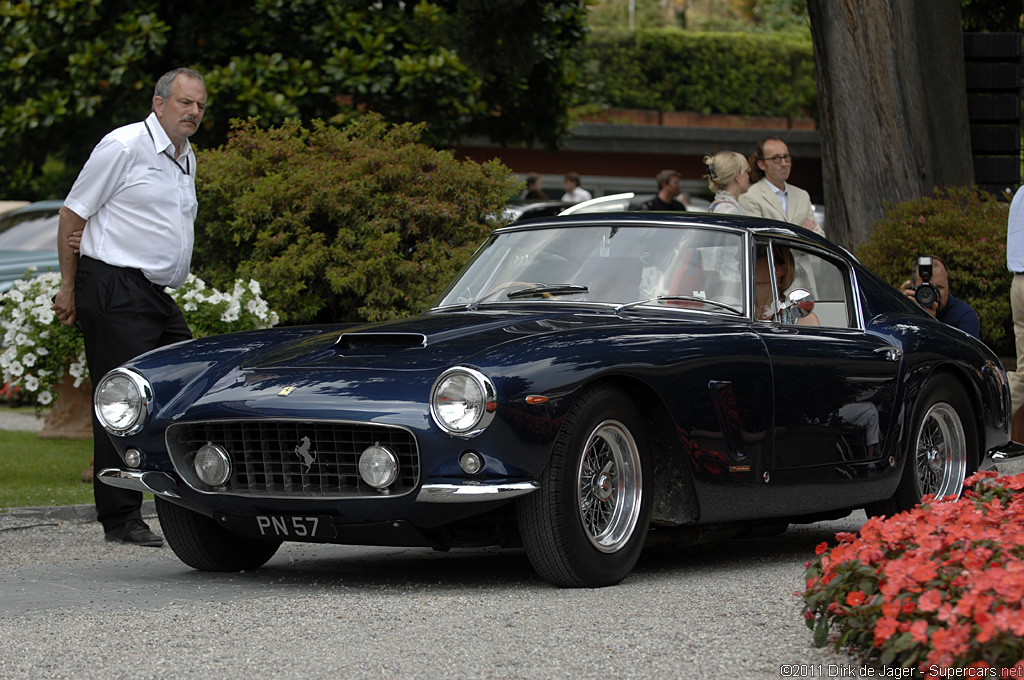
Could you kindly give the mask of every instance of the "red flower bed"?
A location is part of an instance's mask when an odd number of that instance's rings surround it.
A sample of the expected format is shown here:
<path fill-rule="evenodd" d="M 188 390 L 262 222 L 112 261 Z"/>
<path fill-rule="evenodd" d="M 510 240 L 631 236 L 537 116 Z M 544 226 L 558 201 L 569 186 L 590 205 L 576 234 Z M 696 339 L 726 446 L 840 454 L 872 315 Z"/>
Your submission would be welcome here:
<path fill-rule="evenodd" d="M 888 518 L 870 518 L 857 534 L 839 533 L 837 546 L 818 545 L 816 559 L 806 564 L 806 587 L 803 593 L 804 616 L 818 646 L 827 644 L 830 632 L 836 632 L 835 648 L 848 647 L 865 651 L 883 665 L 914 668 L 926 677 L 989 677 L 1024 678 L 1024 474 L 1000 478 L 993 472 L 982 472 L 968 478 L 963 496 L 957 502 L 932 502 L 928 497 L 914 509 Z M 950 675 L 953 668 L 962 669 L 958 675 Z"/>

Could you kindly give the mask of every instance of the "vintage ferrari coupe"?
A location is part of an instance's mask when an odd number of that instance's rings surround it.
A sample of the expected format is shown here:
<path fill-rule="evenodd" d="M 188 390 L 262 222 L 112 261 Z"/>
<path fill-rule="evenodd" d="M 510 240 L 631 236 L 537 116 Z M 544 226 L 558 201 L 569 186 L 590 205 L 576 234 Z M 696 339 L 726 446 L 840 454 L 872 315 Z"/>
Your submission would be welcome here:
<path fill-rule="evenodd" d="M 199 339 L 150 352 L 101 377 L 94 409 L 124 458 L 124 467 L 100 471 L 103 482 L 154 493 L 160 523 L 169 545 L 183 562 L 199 570 L 251 570 L 267 562 L 283 541 L 402 546 L 522 546 L 539 576 L 562 587 L 615 585 L 630 573 L 645 543 L 784 530 L 788 524 L 840 517 L 857 508 L 888 514 L 914 506 L 925 494 L 956 497 L 966 476 L 1020 450 L 1009 439 L 1009 389 L 998 359 L 978 340 L 935 320 L 840 248 L 800 228 L 765 220 L 690 214 L 622 213 L 533 220 L 496 230 L 431 309 L 417 317 L 377 324 L 279 328 Z"/>

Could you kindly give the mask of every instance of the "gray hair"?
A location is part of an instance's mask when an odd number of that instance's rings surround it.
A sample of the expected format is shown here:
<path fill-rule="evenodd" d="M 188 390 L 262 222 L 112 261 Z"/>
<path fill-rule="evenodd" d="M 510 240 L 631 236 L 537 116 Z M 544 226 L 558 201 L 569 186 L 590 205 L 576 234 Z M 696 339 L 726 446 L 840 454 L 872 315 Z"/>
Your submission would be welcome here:
<path fill-rule="evenodd" d="M 159 78 L 154 89 L 154 97 L 159 97 L 163 99 L 168 99 L 171 95 L 171 87 L 174 80 L 178 75 L 184 75 L 188 77 L 198 79 L 203 85 L 205 90 L 205 82 L 202 75 L 198 72 L 192 69 L 186 68 L 177 68 L 166 73 Z"/>

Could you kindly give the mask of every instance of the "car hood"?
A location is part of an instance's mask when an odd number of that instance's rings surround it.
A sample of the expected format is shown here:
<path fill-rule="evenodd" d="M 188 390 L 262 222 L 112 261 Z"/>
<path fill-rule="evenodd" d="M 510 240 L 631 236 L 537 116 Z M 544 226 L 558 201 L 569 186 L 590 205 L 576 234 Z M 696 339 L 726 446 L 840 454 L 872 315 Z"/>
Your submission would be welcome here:
<path fill-rule="evenodd" d="M 431 371 L 442 369 L 461 362 L 470 362 L 475 355 L 503 344 L 542 334 L 558 333 L 581 328 L 593 329 L 600 326 L 632 324 L 609 312 L 584 313 L 577 308 L 573 311 L 519 312 L 481 312 L 431 313 L 408 319 L 346 328 L 337 332 L 326 332 L 276 345 L 266 352 L 251 358 L 240 366 L 243 370 L 280 369 L 290 367 Z"/>

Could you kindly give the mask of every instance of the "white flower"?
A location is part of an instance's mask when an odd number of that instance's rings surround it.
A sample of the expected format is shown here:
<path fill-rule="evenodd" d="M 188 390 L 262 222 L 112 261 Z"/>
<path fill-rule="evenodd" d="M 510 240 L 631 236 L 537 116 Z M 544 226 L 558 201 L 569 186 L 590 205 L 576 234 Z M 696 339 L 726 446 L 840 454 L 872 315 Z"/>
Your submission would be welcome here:
<path fill-rule="evenodd" d="M 39 381 L 37 377 L 30 374 L 25 377 L 24 385 L 27 391 L 34 392 L 38 390 L 39 386 Z"/>
<path fill-rule="evenodd" d="M 49 354 L 49 350 L 45 347 L 41 346 L 36 348 L 36 353 L 40 356 L 46 356 Z"/>
<path fill-rule="evenodd" d="M 38 307 L 31 312 L 40 324 L 46 325 L 50 324 L 55 318 L 55 313 L 49 305 L 45 307 Z"/>
<path fill-rule="evenodd" d="M 249 290 L 251 291 L 253 295 L 258 296 L 261 294 L 261 290 L 259 282 L 251 278 L 248 285 Z"/>
<path fill-rule="evenodd" d="M 37 400 L 40 405 L 45 406 L 49 405 L 53 400 L 53 396 L 51 392 L 47 390 L 39 392 L 37 396 Z"/>
<path fill-rule="evenodd" d="M 198 310 L 198 306 L 195 302 L 189 301 L 183 305 L 183 310 L 189 312 Z"/>
<path fill-rule="evenodd" d="M 225 322 L 230 323 L 238 320 L 240 311 L 240 306 L 237 302 L 233 300 L 221 315 L 221 320 Z"/>
<path fill-rule="evenodd" d="M 17 361 L 13 361 L 8 365 L 7 369 L 9 370 L 5 371 L 5 375 L 8 375 L 14 378 L 18 378 L 24 374 L 25 370 L 22 364 Z"/>
<path fill-rule="evenodd" d="M 31 367 L 35 365 L 37 358 L 35 354 L 30 352 L 23 355 L 21 360 L 24 366 Z"/>

